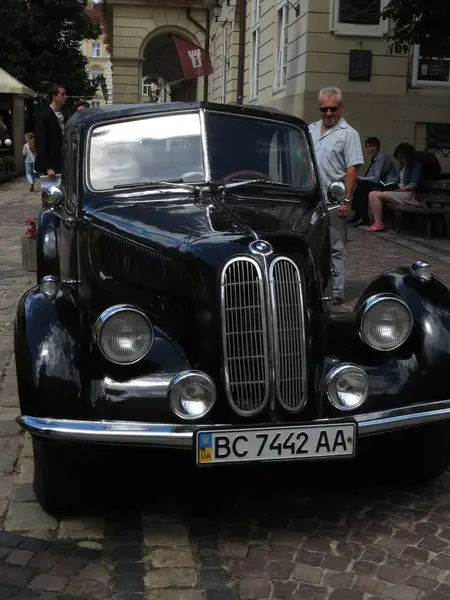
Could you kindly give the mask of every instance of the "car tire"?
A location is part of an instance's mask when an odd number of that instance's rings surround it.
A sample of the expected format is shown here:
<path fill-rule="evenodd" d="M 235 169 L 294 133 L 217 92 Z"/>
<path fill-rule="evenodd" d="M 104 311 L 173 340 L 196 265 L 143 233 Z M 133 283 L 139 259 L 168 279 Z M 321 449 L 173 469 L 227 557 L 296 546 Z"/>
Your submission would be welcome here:
<path fill-rule="evenodd" d="M 414 428 L 406 431 L 403 436 L 396 438 L 394 444 L 388 444 L 385 448 L 388 452 L 383 462 L 397 481 L 416 483 L 425 483 L 440 476 L 450 468 L 450 422 L 442 422 Z"/>
<path fill-rule="evenodd" d="M 81 494 L 80 465 L 76 463 L 77 450 L 74 444 L 63 443 L 55 441 L 33 437 L 34 469 L 34 476 L 33 487 L 37 500 L 45 511 L 52 516 L 61 516 L 71 514 L 81 505 Z"/>

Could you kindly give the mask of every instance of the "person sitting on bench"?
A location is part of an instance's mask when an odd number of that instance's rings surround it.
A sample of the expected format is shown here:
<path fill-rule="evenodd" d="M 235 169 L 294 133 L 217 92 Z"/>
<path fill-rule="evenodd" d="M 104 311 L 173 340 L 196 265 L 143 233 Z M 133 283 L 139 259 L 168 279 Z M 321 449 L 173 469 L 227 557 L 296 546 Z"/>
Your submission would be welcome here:
<path fill-rule="evenodd" d="M 379 232 L 384 230 L 383 213 L 383 202 L 388 201 L 399 204 L 416 204 L 420 202 L 420 197 L 416 193 L 420 183 L 422 172 L 422 165 L 418 162 L 415 147 L 408 143 L 401 143 L 396 149 L 393 156 L 398 160 L 400 167 L 396 189 L 391 191 L 372 191 L 369 195 L 369 203 L 372 214 L 374 218 L 374 223 L 366 230 L 370 232 Z"/>
<path fill-rule="evenodd" d="M 358 178 L 357 186 L 353 196 L 352 207 L 354 211 L 354 215 L 348 222 L 357 227 L 361 225 L 369 225 L 368 200 L 370 191 L 380 189 L 380 180 L 385 184 L 396 184 L 398 176 L 396 168 L 391 160 L 380 151 L 380 142 L 378 138 L 374 137 L 370 137 L 364 142 L 368 153 L 371 158 L 370 164 L 364 176 Z"/>

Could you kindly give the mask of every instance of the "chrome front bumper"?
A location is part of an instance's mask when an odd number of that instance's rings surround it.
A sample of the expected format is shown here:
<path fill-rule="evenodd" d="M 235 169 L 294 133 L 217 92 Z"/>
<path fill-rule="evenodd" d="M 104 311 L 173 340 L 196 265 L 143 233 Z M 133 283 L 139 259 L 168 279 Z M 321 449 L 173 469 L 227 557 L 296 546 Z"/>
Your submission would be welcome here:
<path fill-rule="evenodd" d="M 60 419 L 40 418 L 29 416 L 20 416 L 16 418 L 20 426 L 33 435 L 50 438 L 77 442 L 134 445 L 183 449 L 193 449 L 194 435 L 200 425 L 191 424 L 158 424 L 138 422 L 64 420 Z M 361 438 L 448 419 L 450 419 L 450 400 L 441 401 L 376 412 L 353 416 L 358 426 L 358 437 Z M 329 425 L 341 423 L 344 419 L 323 419 L 304 424 Z M 228 424 L 214 425 L 201 426 L 211 429 L 223 429 L 236 427 Z"/>

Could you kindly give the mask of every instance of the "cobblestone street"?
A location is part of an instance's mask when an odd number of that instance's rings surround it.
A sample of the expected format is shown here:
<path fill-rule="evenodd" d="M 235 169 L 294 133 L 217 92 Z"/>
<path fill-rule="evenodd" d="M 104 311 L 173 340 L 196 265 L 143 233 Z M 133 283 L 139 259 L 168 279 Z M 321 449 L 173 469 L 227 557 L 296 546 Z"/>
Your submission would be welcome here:
<path fill-rule="evenodd" d="M 450 596 L 450 473 L 426 487 L 398 486 L 377 479 L 364 465 L 344 463 L 296 468 L 286 466 L 263 469 L 195 471 L 190 465 L 149 452 L 130 453 L 129 459 L 116 460 L 89 485 L 91 499 L 75 518 L 56 520 L 42 511 L 32 494 L 32 441 L 22 433 L 14 420 L 19 411 L 13 354 L 14 309 L 21 294 L 34 283 L 34 273 L 23 273 L 21 266 L 21 242 L 27 218 L 35 217 L 40 207 L 40 193 L 32 194 L 23 179 L 0 185 L 0 600 L 57 600 L 120 600 L 270 600 L 448 600 Z M 373 235 L 349 228 L 347 286 L 349 307 L 368 281 L 385 268 L 424 259 L 431 263 L 434 273 L 450 285 L 450 240 L 423 241 L 389 232 Z"/>

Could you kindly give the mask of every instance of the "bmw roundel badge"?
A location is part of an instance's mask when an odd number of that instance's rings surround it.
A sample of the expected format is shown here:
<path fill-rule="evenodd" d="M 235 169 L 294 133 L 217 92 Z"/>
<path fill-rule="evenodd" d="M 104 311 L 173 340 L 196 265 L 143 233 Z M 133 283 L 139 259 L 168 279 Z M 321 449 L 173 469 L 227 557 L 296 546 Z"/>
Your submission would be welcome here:
<path fill-rule="evenodd" d="M 251 253 L 255 254 L 268 255 L 272 253 L 273 251 L 271 244 L 265 241 L 261 240 L 257 240 L 252 242 L 249 244 L 249 249 Z"/>

